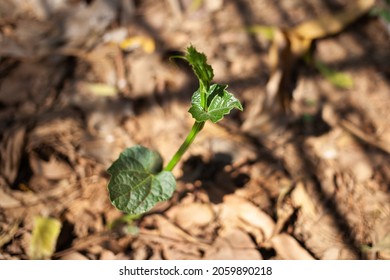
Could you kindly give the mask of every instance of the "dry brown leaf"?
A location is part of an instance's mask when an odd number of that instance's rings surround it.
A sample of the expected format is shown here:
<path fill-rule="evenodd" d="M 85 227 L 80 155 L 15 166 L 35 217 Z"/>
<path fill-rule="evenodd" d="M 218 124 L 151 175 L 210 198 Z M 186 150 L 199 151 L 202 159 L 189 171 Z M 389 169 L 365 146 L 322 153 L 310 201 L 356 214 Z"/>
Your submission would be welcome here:
<path fill-rule="evenodd" d="M 15 30 L 11 36 L 5 36 L 4 40 L 0 40 L 0 53 L 10 56 L 33 58 L 38 58 L 51 55 L 62 47 L 67 48 L 77 48 L 81 47 L 88 48 L 95 45 L 101 38 L 101 35 L 112 21 L 117 17 L 117 12 L 120 6 L 120 0 L 104 1 L 100 0 L 94 1 L 87 5 L 81 1 L 72 4 L 66 3 L 62 3 L 63 7 L 59 8 L 60 5 L 51 3 L 59 3 L 67 1 L 52 1 L 43 4 L 41 1 L 27 1 L 31 3 L 26 6 L 25 1 L 13 1 L 21 3 L 14 3 L 13 13 L 15 17 L 11 19 L 16 21 Z M 21 12 L 19 15 L 15 14 L 14 10 Z M 22 10 L 21 7 L 29 7 Z"/>
<path fill-rule="evenodd" d="M 368 144 L 378 148 L 387 153 L 390 154 L 390 143 L 383 138 L 376 135 L 372 135 L 365 132 L 360 128 L 349 120 L 344 118 L 341 118 L 335 110 L 331 105 L 326 105 L 323 110 L 322 115 L 324 119 L 329 125 L 334 126 L 340 125 L 345 131 L 356 137 L 362 141 Z"/>
<path fill-rule="evenodd" d="M 19 228 L 20 221 L 18 220 L 16 220 L 16 221 L 8 225 L 4 225 L 0 224 L 1 225 L 0 230 L 0 248 L 2 248 L 2 247 L 13 239 Z"/>
<path fill-rule="evenodd" d="M 193 243 L 200 243 L 200 240 L 190 235 L 172 223 L 166 218 L 160 215 L 154 215 L 155 222 L 159 230 L 159 234 L 164 237 L 170 238 L 171 239 L 185 241 Z"/>
<path fill-rule="evenodd" d="M 114 58 L 120 52 L 117 46 L 110 44 L 106 45 L 102 45 L 94 49 L 90 52 L 82 56 L 84 59 L 90 63 L 93 70 L 100 82 L 113 86 L 117 84 L 119 78 Z"/>
<path fill-rule="evenodd" d="M 144 260 L 148 259 L 153 260 L 162 260 L 161 251 L 162 250 L 161 246 L 158 242 L 157 244 L 156 238 L 153 237 L 155 236 L 139 236 L 141 237 L 137 239 L 131 244 L 132 252 L 132 259 L 137 260 Z"/>
<path fill-rule="evenodd" d="M 68 253 L 59 258 L 61 260 L 88 260 L 88 258 L 84 255 L 80 254 L 82 253 L 76 252 L 72 252 Z"/>
<path fill-rule="evenodd" d="M 10 195 L 9 196 L 8 191 L 4 190 L 3 191 L 3 186 L 4 185 L 0 186 L 0 208 L 6 209 L 8 208 L 12 208 L 21 206 L 21 202 Z M 7 186 L 6 188 L 8 188 Z"/>
<path fill-rule="evenodd" d="M 27 150 L 31 152 L 38 150 L 42 151 L 44 147 L 51 151 L 48 155 L 57 154 L 67 157 L 72 164 L 78 156 L 74 147 L 78 146 L 84 133 L 80 120 L 75 117 L 76 112 L 72 110 L 68 111 L 65 110 L 59 113 L 49 113 L 42 118 L 28 136 Z"/>
<path fill-rule="evenodd" d="M 98 82 L 104 84 L 104 92 L 109 91 L 110 95 L 114 93 L 116 87 L 120 90 L 127 92 L 127 83 L 125 77 L 126 70 L 124 65 L 122 52 L 117 44 L 111 43 L 105 43 L 107 44 L 102 44 L 87 52 L 81 49 L 67 48 L 63 48 L 58 52 L 63 55 L 74 56 L 86 61 L 91 65 L 92 69 L 98 80 Z M 98 84 L 91 85 L 87 85 L 90 91 L 96 92 L 97 88 L 100 93 L 102 90 L 102 84 L 99 89 L 95 86 Z"/>
<path fill-rule="evenodd" d="M 302 182 L 298 182 L 296 186 L 292 192 L 291 197 L 293 201 L 295 207 L 297 207 L 306 215 L 312 218 L 315 217 L 316 213 L 318 213 L 318 210 L 317 210 L 312 198 L 309 195 L 305 189 L 304 185 Z"/>
<path fill-rule="evenodd" d="M 280 255 L 283 259 L 288 260 L 313 260 L 314 258 L 291 236 L 287 234 L 283 233 L 280 234 L 275 236 L 270 240 L 270 241 L 278 255 Z"/>
<path fill-rule="evenodd" d="M 180 243 L 162 242 L 161 245 L 163 258 L 169 260 L 191 260 L 198 259 L 202 258 L 200 253 L 199 248 L 196 244 L 186 243 Z"/>
<path fill-rule="evenodd" d="M 377 253 L 381 259 L 385 259 L 390 260 L 390 216 L 388 215 L 385 217 L 376 224 L 375 229 L 375 234 L 374 243 L 372 248 L 369 249 L 372 251 L 377 252 Z"/>
<path fill-rule="evenodd" d="M 153 224 L 156 229 L 151 230 L 140 227 L 140 234 L 136 246 L 135 244 L 137 259 L 141 259 L 150 258 L 147 251 L 151 251 L 153 247 L 153 254 L 154 258 L 159 257 L 165 259 L 201 259 L 201 254 L 200 252 L 205 250 L 211 246 L 192 236 L 178 227 L 169 220 L 161 215 L 155 214 L 156 215 L 149 216 L 144 219 L 144 222 Z M 146 249 L 144 245 L 140 247 L 141 244 L 153 244 L 152 248 Z"/>
<path fill-rule="evenodd" d="M 263 259 L 249 235 L 238 229 L 230 228 L 231 229 L 224 230 L 220 232 L 218 237 L 215 241 L 210 249 L 206 251 L 204 259 L 221 260 L 258 260 Z"/>
<path fill-rule="evenodd" d="M 98 259 L 103 260 L 113 260 L 117 259 L 115 255 L 112 251 L 104 249 L 103 249 L 101 253 L 100 254 L 100 258 Z"/>
<path fill-rule="evenodd" d="M 16 178 L 20 163 L 21 158 L 25 143 L 25 134 L 26 128 L 20 125 L 21 124 L 17 124 L 12 127 L 6 130 L 4 133 L 2 141 L 0 144 L 0 161 L 1 163 L 0 168 L 0 172 L 8 182 L 8 183 L 12 184 Z"/>
<path fill-rule="evenodd" d="M 208 11 L 213 12 L 215 12 L 223 8 L 224 0 L 215 0 L 213 1 L 205 1 L 205 3 L 204 3 Z"/>
<path fill-rule="evenodd" d="M 239 197 L 235 195 L 226 195 L 224 198 L 224 202 L 221 206 L 221 211 L 220 218 L 224 227 L 228 228 L 233 227 L 241 227 L 253 232 L 252 233 L 256 235 L 257 241 L 260 242 L 264 241 L 268 239 L 272 236 L 275 227 L 275 223 L 272 218 L 258 207 L 253 204 L 247 200 Z M 259 236 L 258 230 L 260 230 L 263 236 Z"/>
<path fill-rule="evenodd" d="M 279 234 L 285 226 L 290 220 L 293 215 L 295 210 L 291 206 L 287 201 L 287 197 L 289 197 L 292 189 L 293 189 L 294 185 L 290 184 L 289 186 L 282 188 L 281 187 L 280 193 L 277 200 L 276 207 L 277 221 L 275 226 L 275 230 L 273 234 L 274 235 Z"/>
<path fill-rule="evenodd" d="M 155 93 L 157 85 L 157 74 L 159 70 L 163 70 L 159 67 L 161 66 L 156 55 L 149 55 L 147 56 L 141 56 L 136 59 L 129 57 L 126 62 L 129 68 L 127 79 L 131 88 L 131 97 L 137 97 L 151 95 Z"/>
<path fill-rule="evenodd" d="M 303 183 L 299 182 L 291 194 L 291 197 L 294 207 L 299 209 L 298 217 L 294 227 L 294 236 L 302 236 L 302 238 L 306 248 L 319 259 L 329 258 L 333 256 L 337 255 L 338 259 L 356 259 L 357 257 L 356 252 L 346 243 L 342 233 L 338 227 L 334 216 L 326 209 L 322 205 L 315 196 L 310 196 Z"/>
<path fill-rule="evenodd" d="M 345 11 L 340 12 L 333 15 L 328 15 L 312 20 L 303 23 L 291 29 L 290 32 L 302 38 L 310 39 L 311 40 L 321 38 L 335 34 L 340 32 L 348 25 L 364 14 L 369 11 L 374 4 L 376 0 L 357 0 L 348 2 Z"/>
<path fill-rule="evenodd" d="M 40 159 L 37 155 L 33 154 L 30 157 L 30 165 L 32 170 L 36 176 L 42 176 L 50 180 L 58 180 L 68 178 L 73 171 L 71 167 L 65 161 L 55 158 L 57 157 L 52 156 L 47 160 Z"/>
<path fill-rule="evenodd" d="M 199 203 L 193 203 L 189 204 L 179 205 L 175 215 L 174 220 L 180 227 L 188 231 L 195 227 L 203 227 L 209 224 L 214 220 L 215 216 L 214 212 L 210 205 Z"/>
<path fill-rule="evenodd" d="M 290 29 L 274 29 L 272 43 L 269 50 L 269 66 L 271 70 L 271 75 L 266 87 L 267 89 L 267 96 L 264 105 L 267 110 L 271 109 L 277 112 L 281 109 L 285 112 L 289 111 L 293 90 L 295 89 L 297 76 L 297 63 L 309 50 L 313 40 L 329 36 L 340 32 L 348 25 L 353 22 L 369 10 L 374 4 L 375 0 L 359 0 L 351 2 L 347 5 L 345 11 L 332 15 L 328 15 L 302 23 L 297 26 Z"/>

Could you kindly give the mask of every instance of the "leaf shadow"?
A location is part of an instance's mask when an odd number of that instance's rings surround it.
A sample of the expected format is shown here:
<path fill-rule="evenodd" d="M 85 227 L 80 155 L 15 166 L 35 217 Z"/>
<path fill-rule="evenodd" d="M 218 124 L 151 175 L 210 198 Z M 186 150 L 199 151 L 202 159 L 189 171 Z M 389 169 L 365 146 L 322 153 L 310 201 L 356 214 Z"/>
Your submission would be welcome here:
<path fill-rule="evenodd" d="M 212 158 L 206 161 L 200 155 L 192 156 L 184 162 L 182 167 L 184 175 L 177 179 L 187 183 L 192 182 L 198 182 L 201 184 L 196 184 L 198 188 L 205 190 L 208 195 L 211 202 L 217 204 L 221 203 L 223 200 L 223 196 L 229 194 L 233 193 L 238 189 L 244 186 L 246 182 L 248 182 L 250 178 L 248 174 L 240 172 L 235 172 L 230 168 L 232 163 L 232 156 L 227 153 L 215 153 Z"/>

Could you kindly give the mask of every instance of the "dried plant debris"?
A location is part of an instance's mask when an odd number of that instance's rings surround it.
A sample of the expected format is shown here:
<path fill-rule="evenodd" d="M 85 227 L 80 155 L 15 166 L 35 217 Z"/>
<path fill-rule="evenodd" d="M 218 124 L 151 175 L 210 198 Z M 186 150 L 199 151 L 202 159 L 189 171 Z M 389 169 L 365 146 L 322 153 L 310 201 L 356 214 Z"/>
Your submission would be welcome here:
<path fill-rule="evenodd" d="M 173 259 L 327 259 L 364 259 L 389 260 L 390 151 L 389 84 L 390 38 L 386 20 L 387 1 L 360 0 L 356 1 L 285 0 L 243 1 L 137 1 L 75 0 L 39 1 L 1 0 L 0 5 L 0 259 L 76 259 L 80 260 Z M 208 122 L 173 172 L 177 184 L 169 200 L 158 204 L 144 215 L 129 215 L 117 210 L 109 200 L 107 187 L 110 177 L 106 170 L 124 149 L 140 144 L 160 152 L 162 161 L 168 163 L 195 121 L 188 112 L 192 94 L 200 86 L 187 62 L 170 57 L 185 55 L 183 51 L 191 44 L 206 54 L 208 63 L 213 66 L 216 84 L 230 87 L 214 87 L 210 99 L 223 90 L 234 92 L 246 111 L 233 110 L 218 123 Z M 220 116 L 200 111 L 196 94 L 190 112 L 201 120 Z M 210 81 L 198 71 L 206 88 Z"/>

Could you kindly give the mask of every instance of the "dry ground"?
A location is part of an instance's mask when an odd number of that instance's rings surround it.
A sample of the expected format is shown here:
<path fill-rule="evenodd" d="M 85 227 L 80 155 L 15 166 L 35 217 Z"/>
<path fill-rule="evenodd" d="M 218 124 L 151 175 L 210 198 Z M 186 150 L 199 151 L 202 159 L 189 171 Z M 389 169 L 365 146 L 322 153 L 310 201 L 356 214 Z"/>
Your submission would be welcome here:
<path fill-rule="evenodd" d="M 323 14 L 341 11 L 349 1 L 335 0 L 275 1 L 225 0 L 205 1 L 199 8 L 192 5 L 197 1 L 103 1 L 56 1 L 44 7 L 45 1 L 5 0 L 0 6 L 0 259 L 29 259 L 34 216 L 56 217 L 62 225 L 52 259 L 390 259 L 390 253 L 390 58 L 390 34 L 381 20 L 365 15 L 336 35 L 317 40 L 313 46 L 313 55 L 331 68 L 345 72 L 354 79 L 351 89 L 338 89 L 313 67 L 302 62 L 296 66 L 297 82 L 289 115 L 269 114 L 269 108 L 260 108 L 271 72 L 266 59 L 270 44 L 261 34 L 248 32 L 248 27 L 256 24 L 290 27 Z M 178 180 L 177 189 L 172 199 L 159 205 L 139 219 L 124 222 L 123 215 L 110 204 L 107 192 L 107 168 L 125 147 L 140 144 L 160 151 L 165 161 L 169 160 L 190 129 L 192 120 L 187 112 L 191 96 L 197 85 L 186 65 L 174 65 L 168 57 L 185 49 L 190 43 L 206 54 L 215 71 L 215 81 L 229 84 L 229 89 L 243 102 L 244 112 L 235 111 L 220 124 L 207 124 L 174 173 Z M 130 43 L 132 50 L 123 50 L 106 38 L 121 39 L 123 35 L 130 38 L 152 39 L 155 49 Z"/>

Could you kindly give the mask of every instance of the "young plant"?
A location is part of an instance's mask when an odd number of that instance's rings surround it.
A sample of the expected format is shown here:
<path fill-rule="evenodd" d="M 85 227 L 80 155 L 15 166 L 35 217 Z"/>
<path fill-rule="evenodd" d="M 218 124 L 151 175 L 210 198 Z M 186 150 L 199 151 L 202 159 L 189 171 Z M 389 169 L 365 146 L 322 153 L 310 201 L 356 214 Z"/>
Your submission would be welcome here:
<path fill-rule="evenodd" d="M 192 143 L 197 135 L 202 129 L 206 121 L 210 120 L 215 123 L 219 121 L 234 108 L 243 110 L 241 103 L 230 93 L 226 89 L 228 85 L 216 84 L 210 84 L 214 76 L 212 67 L 207 62 L 207 58 L 204 54 L 198 52 L 193 46 L 189 46 L 185 55 L 176 57 L 186 60 L 192 67 L 194 73 L 197 77 L 199 81 L 199 88 L 193 94 L 189 111 L 195 121 L 187 137 L 164 169 L 162 163 L 162 158 L 159 153 L 139 145 L 124 150 L 116 161 L 109 167 L 107 171 L 111 176 L 108 186 L 109 196 L 111 202 L 118 209 L 129 214 L 141 214 L 148 211 L 159 202 L 167 200 L 172 196 L 176 186 L 176 182 L 172 171 L 183 155 Z"/>

